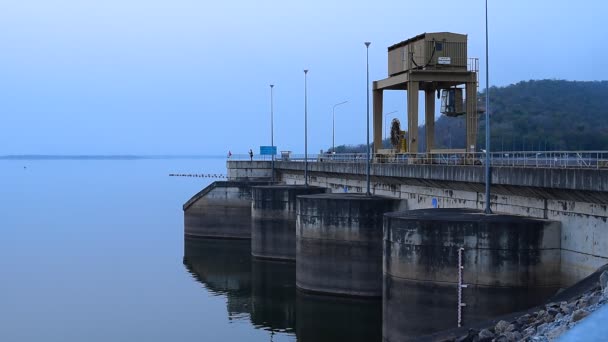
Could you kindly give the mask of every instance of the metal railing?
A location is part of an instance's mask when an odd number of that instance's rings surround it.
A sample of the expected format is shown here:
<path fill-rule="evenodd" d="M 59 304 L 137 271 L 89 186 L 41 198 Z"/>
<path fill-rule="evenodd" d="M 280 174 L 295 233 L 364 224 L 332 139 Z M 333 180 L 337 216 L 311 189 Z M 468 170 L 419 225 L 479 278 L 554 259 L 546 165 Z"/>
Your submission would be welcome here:
<path fill-rule="evenodd" d="M 554 168 L 604 169 L 608 169 L 608 151 L 524 151 L 508 152 L 494 152 L 490 154 L 490 162 L 492 167 Z M 372 164 L 427 164 L 459 166 L 463 165 L 482 166 L 485 162 L 485 152 L 435 152 L 431 153 L 406 153 L 372 154 Z M 308 162 L 366 163 L 366 153 L 337 153 L 335 154 L 308 154 Z M 292 154 L 288 156 L 275 155 L 275 161 L 281 161 L 304 162 L 304 154 Z M 254 156 L 253 161 L 270 161 L 273 156 L 263 155 Z M 233 155 L 227 160 L 250 160 L 249 155 Z"/>

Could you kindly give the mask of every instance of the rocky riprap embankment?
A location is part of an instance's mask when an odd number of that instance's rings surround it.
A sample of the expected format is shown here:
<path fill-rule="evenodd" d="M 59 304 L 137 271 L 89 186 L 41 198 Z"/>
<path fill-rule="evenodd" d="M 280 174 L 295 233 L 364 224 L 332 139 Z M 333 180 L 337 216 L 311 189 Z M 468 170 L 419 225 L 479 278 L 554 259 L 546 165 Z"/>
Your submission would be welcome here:
<path fill-rule="evenodd" d="M 543 342 L 556 340 L 561 335 L 608 301 L 608 270 L 600 274 L 598 285 L 585 293 L 569 301 L 553 302 L 545 305 L 544 309 L 523 315 L 510 322 L 503 320 L 499 321 L 495 326 L 480 330 L 471 329 L 467 335 L 450 340 L 456 342 L 503 342 L 526 341 Z"/>

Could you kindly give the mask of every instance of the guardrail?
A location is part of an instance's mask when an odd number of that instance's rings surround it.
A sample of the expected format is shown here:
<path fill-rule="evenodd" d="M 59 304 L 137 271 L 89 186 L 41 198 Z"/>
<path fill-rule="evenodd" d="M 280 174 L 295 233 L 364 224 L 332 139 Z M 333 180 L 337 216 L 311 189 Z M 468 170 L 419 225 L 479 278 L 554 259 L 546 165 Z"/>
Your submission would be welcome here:
<path fill-rule="evenodd" d="M 490 166 L 495 167 L 519 167 L 542 168 L 571 168 L 594 169 L 608 169 L 608 151 L 524 151 L 508 152 L 490 152 Z M 434 152 L 432 153 L 378 153 L 371 156 L 373 164 L 415 164 L 460 165 L 472 165 L 481 166 L 485 164 L 485 152 Z M 366 153 L 337 153 L 335 154 L 308 154 L 308 162 L 366 163 Z M 275 161 L 289 161 L 302 162 L 306 159 L 303 154 L 292 154 L 288 156 L 275 155 Z M 253 156 L 253 161 L 272 161 L 272 156 L 266 155 Z M 227 160 L 251 160 L 249 155 L 233 155 Z"/>

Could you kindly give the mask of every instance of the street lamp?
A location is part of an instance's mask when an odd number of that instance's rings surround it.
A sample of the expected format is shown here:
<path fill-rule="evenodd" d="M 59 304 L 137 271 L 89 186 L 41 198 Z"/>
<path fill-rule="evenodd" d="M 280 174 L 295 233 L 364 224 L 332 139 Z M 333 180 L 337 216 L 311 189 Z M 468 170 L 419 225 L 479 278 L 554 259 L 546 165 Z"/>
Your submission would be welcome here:
<path fill-rule="evenodd" d="M 275 150 L 274 149 L 273 128 L 273 89 L 274 85 L 270 83 L 270 107 L 271 127 L 271 149 Z M 272 176 L 272 182 L 276 181 L 275 180 L 274 166 L 276 152 L 273 151 L 271 162 L 272 170 L 271 172 Z"/>
<path fill-rule="evenodd" d="M 485 45 L 486 53 L 486 91 L 485 98 L 486 96 L 485 121 L 485 138 L 486 142 L 485 159 L 485 197 L 486 201 L 485 206 L 485 213 L 490 214 L 492 213 L 490 205 L 490 189 L 491 179 L 490 156 L 490 135 L 489 112 L 489 64 L 488 57 L 489 59 L 488 46 L 488 1 L 486 0 L 485 3 L 485 19 L 486 47 Z"/>
<path fill-rule="evenodd" d="M 335 108 L 340 105 L 347 103 L 349 101 L 344 101 L 340 103 L 334 105 L 332 111 L 332 152 L 335 153 Z"/>
<path fill-rule="evenodd" d="M 369 109 L 370 111 L 369 104 L 369 46 L 372 42 L 365 42 L 366 50 L 366 76 L 367 74 L 366 82 L 367 88 L 366 92 L 367 106 L 367 131 L 366 129 L 367 137 L 367 143 L 366 147 L 367 153 L 367 167 L 366 180 L 367 186 L 366 195 L 369 196 L 371 195 L 370 186 L 370 155 L 369 132 Z"/>
<path fill-rule="evenodd" d="M 304 69 L 304 73 L 305 77 L 304 78 L 305 82 L 304 95 L 304 107 L 305 121 L 304 125 L 305 129 L 305 167 L 304 174 L 305 182 L 305 186 L 308 186 L 308 165 L 307 144 L 307 77 L 308 69 Z"/>
<path fill-rule="evenodd" d="M 386 121 L 386 116 L 389 116 L 387 115 L 392 114 L 398 112 L 396 109 L 395 111 L 394 111 L 387 113 L 384 114 L 384 118 L 385 134 L 385 139 L 388 138 L 387 128 Z"/>

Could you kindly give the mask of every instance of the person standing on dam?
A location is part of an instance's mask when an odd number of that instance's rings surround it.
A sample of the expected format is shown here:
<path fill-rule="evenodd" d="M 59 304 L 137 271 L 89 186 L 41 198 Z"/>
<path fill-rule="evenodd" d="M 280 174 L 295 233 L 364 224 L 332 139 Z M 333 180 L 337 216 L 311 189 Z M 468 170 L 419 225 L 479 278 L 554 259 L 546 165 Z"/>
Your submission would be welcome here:
<path fill-rule="evenodd" d="M 254 160 L 253 159 L 253 152 L 251 148 L 249 151 L 250 161 Z"/>

